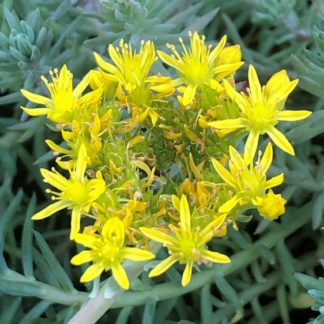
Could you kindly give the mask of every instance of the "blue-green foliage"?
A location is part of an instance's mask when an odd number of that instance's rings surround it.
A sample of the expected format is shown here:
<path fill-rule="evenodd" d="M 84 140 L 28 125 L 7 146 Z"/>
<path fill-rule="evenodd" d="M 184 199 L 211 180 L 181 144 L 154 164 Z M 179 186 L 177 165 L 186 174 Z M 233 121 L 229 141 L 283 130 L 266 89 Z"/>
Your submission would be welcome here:
<path fill-rule="evenodd" d="M 296 273 L 296 277 L 301 284 L 302 284 L 305 289 L 307 289 L 308 294 L 313 298 L 314 302 L 313 306 L 311 308 L 315 311 L 320 312 L 320 315 L 319 315 L 314 319 L 312 321 L 313 324 L 320 324 L 324 322 L 324 278 L 320 277 L 316 279 L 311 276 L 300 273 Z M 321 260 L 321 264 L 323 270 L 324 268 L 324 260 Z"/>

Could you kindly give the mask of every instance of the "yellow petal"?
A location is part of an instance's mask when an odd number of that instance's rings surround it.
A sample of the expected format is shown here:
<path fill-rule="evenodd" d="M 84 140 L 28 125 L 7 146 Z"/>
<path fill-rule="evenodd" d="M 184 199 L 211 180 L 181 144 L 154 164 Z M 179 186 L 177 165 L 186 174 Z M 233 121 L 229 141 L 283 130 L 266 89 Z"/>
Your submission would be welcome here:
<path fill-rule="evenodd" d="M 223 81 L 226 92 L 230 98 L 230 99 L 234 100 L 237 94 L 238 94 L 231 84 L 225 79 L 223 80 L 225 81 Z"/>
<path fill-rule="evenodd" d="M 45 139 L 45 143 L 49 146 L 51 150 L 55 152 L 64 154 L 69 155 L 70 155 L 71 152 L 68 150 L 61 147 L 55 143 L 51 140 L 47 139 L 46 141 Z"/>
<path fill-rule="evenodd" d="M 124 244 L 125 230 L 124 223 L 118 217 L 114 217 L 105 222 L 102 231 L 102 236 L 109 241 L 110 241 L 114 242 L 117 246 L 122 247 Z"/>
<path fill-rule="evenodd" d="M 179 64 L 177 60 L 173 57 L 163 52 L 158 50 L 158 52 L 157 50 L 158 55 L 163 62 L 174 68 L 179 70 Z"/>
<path fill-rule="evenodd" d="M 80 229 L 81 213 L 79 209 L 75 208 L 72 209 L 71 222 L 71 227 L 70 236 L 70 240 L 73 240 L 76 233 L 79 233 Z"/>
<path fill-rule="evenodd" d="M 192 268 L 193 262 L 191 261 L 192 262 L 187 262 L 185 269 L 182 276 L 182 286 L 186 286 L 190 282 L 192 274 Z"/>
<path fill-rule="evenodd" d="M 224 79 L 223 81 L 225 88 L 226 92 L 230 98 L 230 99 L 235 101 L 243 113 L 246 111 L 246 106 L 249 105 L 244 96 L 237 92 L 236 91 L 233 87 L 228 81 Z"/>
<path fill-rule="evenodd" d="M 277 218 L 285 212 L 285 208 L 286 200 L 279 194 L 274 194 L 271 189 L 264 197 L 258 199 L 258 210 L 261 216 L 267 219 L 268 220 L 273 220 Z"/>
<path fill-rule="evenodd" d="M 121 71 L 123 68 L 123 62 L 121 57 L 120 55 L 116 50 L 115 48 L 111 43 L 108 48 L 108 51 L 110 56 L 113 61 L 117 66 Z"/>
<path fill-rule="evenodd" d="M 229 46 L 223 49 L 218 58 L 217 64 L 221 64 L 238 63 L 242 65 L 245 62 L 240 62 L 242 58 L 242 53 L 239 45 L 231 45 L 233 46 Z"/>
<path fill-rule="evenodd" d="M 155 268 L 150 271 L 149 275 L 150 279 L 152 277 L 160 276 L 159 275 L 167 271 L 177 260 L 177 258 L 173 255 L 170 256 L 158 264 Z"/>
<path fill-rule="evenodd" d="M 124 289 L 128 289 L 129 287 L 129 281 L 126 272 L 120 263 L 116 263 L 111 269 L 112 270 L 112 274 L 117 283 Z"/>
<path fill-rule="evenodd" d="M 190 225 L 191 218 L 190 220 L 191 216 L 190 211 L 187 199 L 185 195 L 182 195 L 181 199 L 180 200 L 180 223 L 181 231 L 185 233 L 191 232 L 191 223 Z"/>
<path fill-rule="evenodd" d="M 144 162 L 139 160 L 133 160 L 132 163 L 134 165 L 142 170 L 149 176 L 151 174 L 151 170 L 148 165 Z"/>
<path fill-rule="evenodd" d="M 156 123 L 160 116 L 152 109 L 149 109 L 148 115 L 149 114 L 153 127 L 154 126 L 155 126 Z"/>
<path fill-rule="evenodd" d="M 220 205 L 219 212 L 222 213 L 229 213 L 236 205 L 240 200 L 240 198 L 236 195 L 229 200 L 221 206 Z"/>
<path fill-rule="evenodd" d="M 290 80 L 285 70 L 282 70 L 272 75 L 265 86 L 265 91 L 266 95 L 270 96 L 276 93 L 286 84 L 290 82 Z"/>
<path fill-rule="evenodd" d="M 279 103 L 277 102 L 285 101 L 289 94 L 294 90 L 298 83 L 298 80 L 294 80 L 282 86 L 276 93 L 270 94 L 269 95 L 270 100 L 274 100 L 272 101 Z"/>
<path fill-rule="evenodd" d="M 267 133 L 269 136 L 278 147 L 284 151 L 292 155 L 295 155 L 294 150 L 292 146 L 284 135 L 278 130 L 275 127 L 271 127 L 267 132 Z"/>
<path fill-rule="evenodd" d="M 73 91 L 73 94 L 74 98 L 78 98 L 80 97 L 82 93 L 86 88 L 89 84 L 90 80 L 90 73 L 88 73 L 75 88 Z"/>
<path fill-rule="evenodd" d="M 29 115 L 32 116 L 38 116 L 47 115 L 49 110 L 48 108 L 31 108 L 21 107 L 21 109 Z"/>
<path fill-rule="evenodd" d="M 23 89 L 21 89 L 21 92 L 25 98 L 26 97 L 29 101 L 39 104 L 48 105 L 51 100 L 48 98 L 44 96 L 35 94 Z"/>
<path fill-rule="evenodd" d="M 80 149 L 79 147 L 78 159 L 77 159 L 75 172 L 78 179 L 78 180 L 83 181 L 84 179 L 84 175 L 86 170 L 87 162 L 87 153 L 86 148 L 84 144 L 81 144 Z"/>
<path fill-rule="evenodd" d="M 70 206 L 70 203 L 66 201 L 61 200 L 50 205 L 39 212 L 33 215 L 32 218 L 34 220 L 40 220 L 46 218 L 63 209 Z"/>
<path fill-rule="evenodd" d="M 259 103 L 262 101 L 262 97 L 261 86 L 255 69 L 252 64 L 249 67 L 248 74 L 249 84 L 250 92 L 251 92 L 250 96 L 254 104 L 255 103 Z"/>
<path fill-rule="evenodd" d="M 92 265 L 84 272 L 84 273 L 80 279 L 80 282 L 85 283 L 83 282 L 88 282 L 94 279 L 103 273 L 104 267 L 101 263 L 97 263 Z"/>
<path fill-rule="evenodd" d="M 218 66 L 211 71 L 216 74 L 215 78 L 218 82 L 219 81 L 224 78 L 232 74 L 237 70 L 243 65 L 243 62 L 239 62 L 237 63 L 223 64 Z"/>
<path fill-rule="evenodd" d="M 166 94 L 171 95 L 174 91 L 174 83 L 170 81 L 169 83 L 164 83 L 155 85 L 151 85 L 150 88 L 150 89 L 159 93 L 168 93 Z"/>
<path fill-rule="evenodd" d="M 140 230 L 144 235 L 150 239 L 166 245 L 176 245 L 177 243 L 177 241 L 171 236 L 159 230 L 150 228 L 141 227 Z"/>
<path fill-rule="evenodd" d="M 202 245 L 209 241 L 212 237 L 224 223 L 226 219 L 227 215 L 225 214 L 220 214 L 222 215 L 218 216 L 201 231 L 200 234 L 201 238 L 198 243 L 200 245 Z"/>
<path fill-rule="evenodd" d="M 281 111 L 277 112 L 276 117 L 277 120 L 280 121 L 295 121 L 304 119 L 310 116 L 312 112 L 311 111 L 303 110 L 299 110 L 295 111 L 291 110 L 283 110 L 285 111 Z"/>
<path fill-rule="evenodd" d="M 103 60 L 100 55 L 94 52 L 95 59 L 99 67 L 108 72 L 112 74 L 114 74 L 118 73 L 118 71 L 116 67 L 109 63 Z"/>
<path fill-rule="evenodd" d="M 271 142 L 270 144 L 269 142 L 263 154 L 260 162 L 260 166 L 263 173 L 264 174 L 267 172 L 271 164 L 273 156 L 273 151 Z"/>
<path fill-rule="evenodd" d="M 85 250 L 87 251 L 83 251 L 74 256 L 71 260 L 71 264 L 76 265 L 80 265 L 91 261 L 94 259 L 94 255 L 93 251 L 89 250 Z"/>
<path fill-rule="evenodd" d="M 282 174 L 284 173 L 280 174 L 266 181 L 266 189 L 268 189 L 273 187 L 278 186 L 282 184 L 284 180 L 284 174 Z"/>
<path fill-rule="evenodd" d="M 227 40 L 227 36 L 225 34 L 221 39 L 220 41 L 214 49 L 213 49 L 208 57 L 208 63 L 211 64 L 214 62 L 214 61 L 219 55 L 223 50 L 225 46 Z"/>
<path fill-rule="evenodd" d="M 97 235 L 93 234 L 89 234 L 77 233 L 74 236 L 74 241 L 88 248 L 93 249 L 97 249 L 98 239 Z"/>
<path fill-rule="evenodd" d="M 148 260 L 154 258 L 155 256 L 152 252 L 137 248 L 129 248 L 125 247 L 127 248 L 123 248 L 121 252 L 121 257 L 124 259 L 138 261 Z"/>
<path fill-rule="evenodd" d="M 273 150 L 271 142 L 270 144 L 269 142 L 264 153 L 262 157 L 260 162 L 260 166 L 262 170 L 263 174 L 265 174 L 269 168 L 272 162 L 273 156 Z"/>
<path fill-rule="evenodd" d="M 193 85 L 188 85 L 185 89 L 184 94 L 182 100 L 182 104 L 185 106 L 190 104 L 193 100 L 195 96 L 196 92 L 196 90 L 197 86 Z"/>
<path fill-rule="evenodd" d="M 246 167 L 245 161 L 242 159 L 241 155 L 234 147 L 230 146 L 229 148 L 230 158 L 230 164 L 234 164 L 236 167 L 236 169 L 245 169 Z M 230 168 L 231 170 L 231 167 Z"/>
<path fill-rule="evenodd" d="M 50 171 L 42 168 L 40 171 L 43 177 L 45 182 L 50 184 L 52 186 L 60 190 L 60 191 L 64 191 L 68 185 L 70 181 L 68 180 L 60 174 L 59 173 Z"/>
<path fill-rule="evenodd" d="M 174 205 L 175 209 L 179 212 L 180 212 L 180 200 L 176 195 L 172 195 L 171 197 L 173 205 Z"/>
<path fill-rule="evenodd" d="M 204 250 L 202 254 L 203 257 L 208 260 L 212 262 L 219 263 L 227 263 L 231 262 L 230 258 L 227 256 L 223 254 L 217 252 L 206 250 Z"/>
<path fill-rule="evenodd" d="M 235 179 L 227 169 L 225 169 L 223 165 L 215 159 L 212 159 L 212 162 L 213 166 L 219 175 L 224 181 L 230 185 L 230 186 L 235 187 L 236 183 Z"/>
<path fill-rule="evenodd" d="M 259 133 L 252 129 L 251 129 L 246 142 L 244 150 L 244 159 L 246 163 L 252 163 L 253 160 L 257 149 L 259 137 Z"/>
<path fill-rule="evenodd" d="M 245 119 L 241 118 L 236 118 L 238 119 L 232 119 L 222 120 L 211 122 L 208 123 L 208 125 L 214 128 L 221 129 L 227 129 L 225 128 L 234 129 L 238 129 L 243 128 L 247 126 L 247 123 Z"/>

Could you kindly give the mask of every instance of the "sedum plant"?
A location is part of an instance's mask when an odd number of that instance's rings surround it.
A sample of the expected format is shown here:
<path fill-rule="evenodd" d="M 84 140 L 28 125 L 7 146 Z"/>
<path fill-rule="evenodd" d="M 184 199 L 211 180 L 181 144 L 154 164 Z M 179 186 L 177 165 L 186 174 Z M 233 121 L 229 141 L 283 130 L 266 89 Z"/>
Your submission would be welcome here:
<path fill-rule="evenodd" d="M 93 53 L 98 67 L 89 71 L 75 87 L 73 81 L 73 76 L 66 65 L 50 72 L 50 77 L 41 77 L 50 94 L 45 96 L 25 90 L 20 91 L 28 100 L 38 105 L 34 108 L 21 107 L 30 116 L 46 116 L 52 128 L 61 133 L 61 141 L 45 140 L 56 156 L 54 167 L 40 169 L 44 182 L 50 186 L 46 191 L 54 202 L 33 215 L 33 220 L 42 220 L 67 209 L 65 216 L 71 219 L 69 234 L 72 241 L 78 244 L 78 252 L 70 261 L 76 266 L 87 264 L 79 278 L 82 283 L 94 281 L 92 299 L 71 319 L 72 323 L 81 319 L 95 322 L 110 306 L 108 300 L 121 293 L 121 289 L 135 288 L 136 277 L 144 270 L 150 278 L 168 274 L 178 263 L 182 273 L 175 285 L 188 286 L 197 270 L 207 274 L 210 268 L 216 270 L 218 285 L 222 291 L 232 291 L 221 275 L 231 261 L 231 250 L 221 243 L 230 240 L 228 233 L 239 232 L 243 223 L 251 219 L 246 213 L 256 210 L 264 220 L 271 221 L 283 215 L 287 201 L 276 188 L 284 182 L 283 172 L 269 176 L 268 172 L 273 160 L 273 143 L 286 153 L 295 155 L 292 145 L 279 128 L 282 121 L 295 121 L 307 118 L 311 111 L 285 109 L 287 98 L 299 81 L 291 81 L 284 70 L 273 75 L 265 85 L 261 85 L 254 67 L 249 65 L 247 89 L 235 81 L 235 73 L 243 64 L 239 45 L 226 45 L 226 36 L 215 46 L 207 45 L 203 36 L 189 32 L 190 45 L 186 46 L 180 37 L 181 49 L 177 50 L 173 44 L 167 44 L 167 51 L 156 51 L 152 41 L 142 41 L 138 50 L 131 44 L 121 40 L 118 47 L 108 45 L 109 58 Z M 171 77 L 163 72 L 153 72 L 157 61 L 163 62 L 175 70 L 176 77 Z M 260 141 L 264 134 L 268 134 L 267 141 Z"/>

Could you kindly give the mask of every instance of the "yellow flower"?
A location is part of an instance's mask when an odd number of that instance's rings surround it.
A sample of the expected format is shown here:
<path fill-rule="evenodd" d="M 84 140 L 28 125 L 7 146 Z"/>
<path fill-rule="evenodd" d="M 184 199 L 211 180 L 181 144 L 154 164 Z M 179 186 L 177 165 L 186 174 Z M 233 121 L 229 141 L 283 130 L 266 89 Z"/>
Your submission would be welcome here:
<path fill-rule="evenodd" d="M 194 263 L 203 263 L 209 261 L 219 263 L 227 263 L 231 261 L 226 255 L 206 249 L 206 243 L 212 239 L 214 233 L 224 222 L 224 217 L 222 216 L 218 217 L 203 229 L 195 228 L 191 228 L 191 216 L 187 199 L 183 194 L 180 201 L 180 221 L 179 228 L 173 226 L 172 229 L 174 235 L 170 235 L 160 230 L 156 229 L 142 227 L 140 229 L 143 234 L 153 240 L 161 243 L 168 248 L 170 256 L 161 262 L 149 273 L 149 277 L 157 276 L 168 270 L 175 262 L 186 265 L 182 278 L 182 285 L 185 286 L 190 282 Z"/>
<path fill-rule="evenodd" d="M 118 99 L 124 102 L 129 102 L 129 98 L 132 103 L 139 105 L 148 103 L 151 97 L 150 90 L 153 90 L 168 95 L 173 92 L 173 81 L 169 78 L 156 76 L 150 77 L 148 75 L 152 66 L 156 60 L 156 55 L 154 45 L 151 41 L 143 42 L 142 41 L 140 50 L 138 53 L 132 48 L 131 44 L 125 44 L 123 40 L 120 40 L 119 48 L 115 48 L 110 44 L 108 48 L 108 51 L 114 65 L 107 62 L 101 58 L 99 54 L 94 53 L 95 58 L 99 67 L 103 70 L 103 74 L 106 79 L 117 83 L 118 85 L 116 93 Z"/>
<path fill-rule="evenodd" d="M 124 246 L 125 234 L 125 228 L 123 223 L 119 218 L 115 217 L 108 220 L 104 225 L 100 234 L 100 235 L 92 233 L 84 234 L 77 233 L 74 238 L 77 243 L 81 244 L 90 249 L 83 251 L 76 255 L 71 260 L 72 265 L 80 265 L 92 261 L 93 263 L 83 274 L 80 280 L 82 282 L 87 282 L 92 280 L 101 275 L 102 271 L 107 271 L 111 269 L 112 275 L 116 281 L 122 288 L 127 289 L 129 288 L 129 281 L 126 272 L 121 264 L 125 260 L 143 261 L 154 258 L 154 253 L 137 248 L 127 247 Z"/>
<path fill-rule="evenodd" d="M 229 82 L 224 81 L 225 87 L 228 94 L 239 106 L 241 115 L 240 118 L 215 121 L 209 123 L 209 126 L 219 129 L 225 130 L 229 133 L 238 129 L 244 129 L 249 132 L 246 144 L 245 153 L 245 159 L 252 159 L 257 149 L 258 141 L 260 135 L 267 134 L 280 149 L 294 156 L 294 149 L 285 136 L 275 127 L 279 121 L 294 121 L 303 119 L 308 117 L 311 113 L 310 111 L 302 110 L 295 111 L 291 110 L 282 110 L 289 94 L 293 91 L 299 80 L 290 81 L 290 80 L 285 70 L 280 71 L 271 77 L 265 86 L 261 87 L 257 74 L 253 66 L 250 64 L 248 74 L 249 84 L 248 95 L 236 92 Z"/>
<path fill-rule="evenodd" d="M 274 194 L 272 190 L 269 190 L 269 191 L 264 197 L 256 199 L 259 206 L 258 209 L 260 215 L 269 220 L 272 220 L 277 218 L 285 212 L 285 208 L 286 200 L 279 194 Z"/>
<path fill-rule="evenodd" d="M 73 75 L 68 69 L 65 64 L 61 69 L 59 73 L 57 69 L 50 71 L 52 82 L 50 82 L 42 75 L 42 79 L 49 91 L 51 96 L 50 98 L 41 95 L 35 94 L 23 89 L 21 91 L 24 96 L 30 101 L 39 104 L 43 105 L 46 107 L 36 108 L 29 108 L 21 107 L 28 114 L 32 116 L 37 116 L 46 115 L 51 120 L 58 123 L 62 123 L 71 122 L 73 119 L 74 110 L 79 106 L 82 93 L 89 84 L 89 80 L 88 76 L 84 77 L 82 81 L 73 90 Z M 84 96 L 88 100 L 91 93 Z"/>
<path fill-rule="evenodd" d="M 238 204 L 245 206 L 249 206 L 251 205 L 257 207 L 263 215 L 269 213 L 269 208 L 265 204 L 273 203 L 273 197 L 267 194 L 267 190 L 283 183 L 284 177 L 283 173 L 268 180 L 266 179 L 266 173 L 271 164 L 273 157 L 273 151 L 271 143 L 269 143 L 262 157 L 258 159 L 254 167 L 253 165 L 253 161 L 246 162 L 236 150 L 231 145 L 229 151 L 230 155 L 229 166 L 229 171 L 219 162 L 215 159 L 212 159 L 212 163 L 218 174 L 227 184 L 233 192 L 233 197 L 225 203 L 219 208 L 219 212 L 224 213 L 228 213 Z M 278 207 L 278 212 L 284 212 L 284 208 L 281 203 L 282 207 Z M 272 201 L 268 199 L 272 197 Z"/>
<path fill-rule="evenodd" d="M 197 32 L 193 33 L 189 32 L 190 42 L 190 49 L 188 50 L 184 44 L 182 38 L 179 38 L 183 50 L 180 56 L 174 45 L 167 44 L 167 47 L 172 50 L 173 55 L 169 55 L 159 50 L 158 53 L 159 57 L 167 64 L 179 71 L 179 78 L 175 81 L 177 85 L 184 85 L 177 89 L 184 94 L 179 99 L 182 105 L 189 105 L 193 100 L 198 89 L 205 85 L 215 89 L 219 88 L 219 81 L 228 76 L 232 75 L 242 64 L 240 47 L 237 45 L 224 48 L 226 43 L 226 36 L 223 37 L 219 43 L 213 50 L 211 46 L 206 46 L 204 36 L 200 37 Z"/>
<path fill-rule="evenodd" d="M 67 208 L 72 210 L 71 226 L 70 239 L 73 239 L 75 235 L 80 229 L 80 222 L 81 214 L 90 210 L 92 203 L 106 190 L 105 182 L 102 178 L 100 172 L 97 172 L 97 179 L 89 179 L 85 176 L 87 155 L 86 150 L 84 145 L 81 145 L 77 160 L 74 169 L 69 171 L 70 175 L 70 179 L 65 178 L 54 169 L 51 171 L 45 169 L 41 169 L 41 173 L 44 179 L 44 182 L 48 183 L 59 190 L 59 192 L 53 191 L 48 188 L 46 192 L 53 194 L 52 200 L 59 200 L 32 216 L 32 220 L 40 220 L 46 218 L 63 209 Z"/>

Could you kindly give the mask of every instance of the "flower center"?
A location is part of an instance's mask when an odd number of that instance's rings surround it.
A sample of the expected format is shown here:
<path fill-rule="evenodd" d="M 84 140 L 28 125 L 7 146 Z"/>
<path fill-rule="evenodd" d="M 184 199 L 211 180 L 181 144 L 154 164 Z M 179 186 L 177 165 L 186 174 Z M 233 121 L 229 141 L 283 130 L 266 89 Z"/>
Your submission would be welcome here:
<path fill-rule="evenodd" d="M 116 262 L 119 262 L 120 248 L 114 245 L 109 242 L 105 241 L 104 243 L 98 251 L 98 259 L 101 259 L 105 266 L 107 268 L 111 267 L 112 264 Z"/>
<path fill-rule="evenodd" d="M 209 69 L 208 62 L 206 61 L 202 61 L 198 58 L 194 58 L 190 57 L 186 59 L 184 59 L 184 66 L 182 70 L 183 77 L 185 78 L 188 83 L 196 85 L 199 85 L 203 83 L 208 80 L 209 76 Z"/>
<path fill-rule="evenodd" d="M 186 263 L 189 261 L 196 262 L 201 259 L 201 254 L 194 237 L 190 236 L 191 237 L 181 236 L 183 237 L 179 237 L 179 262 L 182 263 Z"/>
<path fill-rule="evenodd" d="M 89 192 L 88 188 L 87 183 L 82 183 L 78 180 L 73 180 L 75 181 L 70 181 L 68 186 L 67 187 L 64 191 L 64 193 L 65 199 L 70 201 L 76 204 L 83 204 L 88 202 L 89 198 Z"/>
<path fill-rule="evenodd" d="M 264 195 L 266 182 L 266 178 L 259 172 L 256 169 L 252 168 L 253 169 L 245 169 L 241 171 L 238 171 L 238 175 L 239 181 L 237 181 L 238 186 L 240 191 L 245 193 L 250 199 Z"/>
<path fill-rule="evenodd" d="M 261 134 L 266 131 L 269 127 L 269 126 L 273 126 L 276 124 L 275 111 L 274 109 L 265 103 L 258 103 L 253 105 L 252 105 L 250 110 L 248 114 L 248 118 L 251 122 L 251 128 L 261 133 Z"/>

